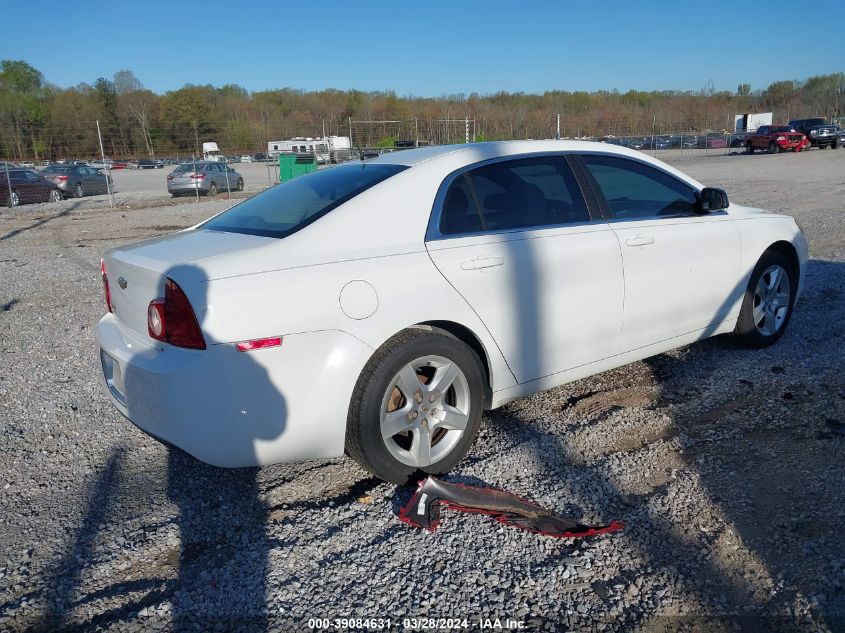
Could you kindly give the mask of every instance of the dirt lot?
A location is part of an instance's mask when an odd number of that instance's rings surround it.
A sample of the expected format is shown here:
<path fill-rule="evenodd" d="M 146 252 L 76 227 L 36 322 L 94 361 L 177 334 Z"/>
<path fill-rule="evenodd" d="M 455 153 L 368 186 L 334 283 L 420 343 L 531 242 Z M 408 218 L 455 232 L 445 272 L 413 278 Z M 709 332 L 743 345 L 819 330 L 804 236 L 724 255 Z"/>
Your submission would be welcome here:
<path fill-rule="evenodd" d="M 813 150 L 804 154 L 701 156 L 670 161 L 703 182 L 725 188 L 734 201 L 793 214 L 809 236 L 812 257 L 802 298 L 786 336 L 772 349 L 750 351 L 713 339 L 524 399 L 489 413 L 471 455 L 456 469 L 452 480 L 501 486 L 566 514 L 593 522 L 624 521 L 624 532 L 595 539 L 559 541 L 505 528 L 484 517 L 449 513 L 436 533 L 416 532 L 395 519 L 410 491 L 377 482 L 347 459 L 234 471 L 218 470 L 171 451 L 140 433 L 108 404 L 97 382 L 98 362 L 91 331 L 104 309 L 98 265 L 107 248 L 188 226 L 233 204 L 222 199 L 149 206 L 163 172 L 115 174 L 118 189 L 137 198 L 113 211 L 87 200 L 0 210 L 0 630 L 304 630 L 310 618 L 390 618 L 393 630 L 434 630 L 430 622 L 403 618 L 459 618 L 460 630 L 479 630 L 481 618 L 509 618 L 530 630 L 845 631 L 845 502 L 844 437 L 832 432 L 828 421 L 845 421 L 845 151 Z"/>

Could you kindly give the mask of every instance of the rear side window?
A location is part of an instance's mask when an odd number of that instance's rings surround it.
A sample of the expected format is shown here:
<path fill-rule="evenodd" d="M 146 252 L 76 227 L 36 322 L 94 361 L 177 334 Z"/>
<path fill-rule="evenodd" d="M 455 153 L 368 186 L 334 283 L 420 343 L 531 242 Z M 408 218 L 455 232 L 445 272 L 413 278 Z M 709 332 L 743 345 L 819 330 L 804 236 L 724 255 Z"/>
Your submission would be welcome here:
<path fill-rule="evenodd" d="M 695 214 L 698 200 L 696 190 L 673 176 L 637 161 L 610 156 L 592 155 L 584 155 L 580 158 L 597 183 L 609 207 L 612 217 L 616 219 L 633 219 L 651 217 L 681 216 Z"/>
<path fill-rule="evenodd" d="M 289 235 L 313 222 L 350 199 L 407 168 L 400 165 L 370 164 L 347 164 L 303 175 L 271 188 L 253 197 L 206 222 L 202 227 L 206 229 L 279 238 Z"/>
<path fill-rule="evenodd" d="M 590 217 L 576 180 L 564 158 L 553 156 L 521 159 L 492 163 L 460 174 L 451 184 L 445 196 L 440 221 L 440 232 L 446 235 L 538 227 L 588 221 Z"/>

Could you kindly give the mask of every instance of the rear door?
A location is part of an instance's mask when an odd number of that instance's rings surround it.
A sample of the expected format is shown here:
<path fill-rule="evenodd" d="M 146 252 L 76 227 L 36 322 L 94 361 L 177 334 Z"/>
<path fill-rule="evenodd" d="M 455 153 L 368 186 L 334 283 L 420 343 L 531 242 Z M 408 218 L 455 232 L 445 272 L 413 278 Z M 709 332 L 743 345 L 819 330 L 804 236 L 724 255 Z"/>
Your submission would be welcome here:
<path fill-rule="evenodd" d="M 744 289 L 736 285 L 740 277 L 740 237 L 736 225 L 725 211 L 698 213 L 698 190 L 671 174 L 636 159 L 603 154 L 584 154 L 579 157 L 584 171 L 598 195 L 606 217 L 619 239 L 623 257 L 625 285 L 621 351 L 630 351 L 689 333 L 708 329 L 725 320 L 736 308 Z"/>
<path fill-rule="evenodd" d="M 445 180 L 438 194 L 426 244 L 434 264 L 477 313 L 495 339 L 518 382 L 527 382 L 616 354 L 619 343 L 623 293 L 622 262 L 617 239 L 607 223 L 592 216 L 566 158 L 561 155 L 542 155 L 485 162 L 454 173 Z"/>

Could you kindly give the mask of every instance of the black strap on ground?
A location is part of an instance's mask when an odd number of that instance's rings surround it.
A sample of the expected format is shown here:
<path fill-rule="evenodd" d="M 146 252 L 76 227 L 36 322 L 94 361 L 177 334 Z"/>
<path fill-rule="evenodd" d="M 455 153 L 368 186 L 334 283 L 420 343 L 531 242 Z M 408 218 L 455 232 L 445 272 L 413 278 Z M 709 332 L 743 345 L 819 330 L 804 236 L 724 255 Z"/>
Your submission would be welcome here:
<path fill-rule="evenodd" d="M 499 522 L 532 532 L 558 538 L 584 537 L 614 532 L 624 528 L 622 522 L 614 521 L 607 525 L 597 526 L 587 526 L 575 520 L 557 516 L 542 507 L 514 494 L 495 488 L 470 486 L 444 482 L 432 477 L 421 480 L 413 496 L 400 512 L 399 519 L 408 524 L 433 531 L 439 526 L 441 505 L 458 511 L 490 515 Z"/>

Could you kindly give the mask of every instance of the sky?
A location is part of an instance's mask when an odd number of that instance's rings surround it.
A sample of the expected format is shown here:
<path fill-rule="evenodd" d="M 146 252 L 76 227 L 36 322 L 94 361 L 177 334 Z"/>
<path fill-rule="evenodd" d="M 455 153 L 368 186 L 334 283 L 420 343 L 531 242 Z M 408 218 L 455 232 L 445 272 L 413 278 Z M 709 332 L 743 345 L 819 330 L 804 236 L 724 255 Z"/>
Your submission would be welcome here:
<path fill-rule="evenodd" d="M 159 93 L 180 88 L 187 83 L 221 85 L 234 82 L 252 92 L 287 87 L 309 90 L 328 88 L 374 91 L 394 90 L 399 96 L 513 92 L 540 93 L 551 90 L 701 90 L 711 80 L 716 90 L 734 91 L 739 83 L 749 83 L 754 91 L 780 79 L 798 79 L 845 70 L 845 35 L 807 25 L 806 15 L 832 15 L 836 2 L 684 0 L 665 1 L 473 0 L 462 1 L 210 0 L 183 2 L 156 0 L 83 0 L 69 4 L 9 2 L 2 5 L 5 26 L 0 33 L 0 59 L 23 59 L 41 71 L 49 83 L 67 87 L 113 75 L 116 70 L 130 69 L 147 88 Z"/>

